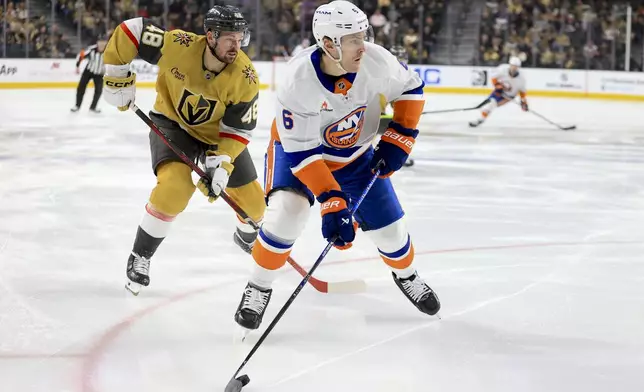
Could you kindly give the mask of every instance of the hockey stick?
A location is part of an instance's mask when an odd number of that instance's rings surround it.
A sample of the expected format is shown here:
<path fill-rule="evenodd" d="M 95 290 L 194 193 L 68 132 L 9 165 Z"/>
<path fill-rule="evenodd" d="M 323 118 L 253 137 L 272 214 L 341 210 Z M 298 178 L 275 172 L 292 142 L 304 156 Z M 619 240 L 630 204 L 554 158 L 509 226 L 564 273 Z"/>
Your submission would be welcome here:
<path fill-rule="evenodd" d="M 561 130 L 567 131 L 576 129 L 576 125 L 566 126 L 561 126 L 561 125 L 550 120 L 544 116 L 532 110 L 528 110 L 528 113 L 529 112 Z M 521 104 L 517 102 L 512 98 L 504 94 L 503 96 L 507 99 L 520 106 Z"/>
<path fill-rule="evenodd" d="M 260 337 L 226 386 L 225 392 L 240 392 L 243 386 L 245 386 L 250 380 L 247 375 L 243 375 L 238 378 L 237 377 L 240 372 L 258 349 L 273 329 L 299 294 L 313 273 L 321 263 L 328 253 L 333 245 L 335 238 L 328 242 L 326 246 L 318 258 L 309 271 L 295 289 L 295 290 Z M 369 183 L 356 203 L 351 210 L 351 215 L 353 215 L 368 193 L 379 176 L 380 168 L 378 168 Z"/>
<path fill-rule="evenodd" d="M 142 111 L 135 104 L 131 104 L 130 109 L 134 111 L 140 119 L 150 127 L 170 149 L 201 178 L 210 183 L 209 176 L 182 151 L 177 148 L 166 134 L 158 128 L 154 122 Z M 357 293 L 366 291 L 366 283 L 362 280 L 354 280 L 335 282 L 327 282 L 311 277 L 309 283 L 318 291 L 322 293 Z M 225 192 L 221 192 L 220 196 L 242 219 L 256 230 L 260 230 L 258 224 L 248 216 L 244 210 Z M 289 256 L 286 261 L 302 276 L 306 276 L 306 271 Z"/>
<path fill-rule="evenodd" d="M 478 105 L 474 107 L 465 108 L 453 109 L 442 110 L 430 111 L 425 111 L 420 114 L 424 114 L 422 115 L 429 114 L 450 113 L 451 112 L 470 111 L 479 109 L 489 102 L 489 98 L 486 98 L 485 100 Z"/>

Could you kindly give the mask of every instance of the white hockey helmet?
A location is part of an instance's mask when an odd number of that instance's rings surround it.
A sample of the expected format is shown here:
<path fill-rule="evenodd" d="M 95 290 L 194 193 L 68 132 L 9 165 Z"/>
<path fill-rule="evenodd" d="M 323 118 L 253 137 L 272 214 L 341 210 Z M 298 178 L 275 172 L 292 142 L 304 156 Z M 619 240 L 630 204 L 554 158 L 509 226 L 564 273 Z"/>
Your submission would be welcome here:
<path fill-rule="evenodd" d="M 323 44 L 325 36 L 331 39 L 336 47 L 339 51 L 340 55 L 339 62 L 341 59 L 341 39 L 343 36 L 362 32 L 366 32 L 366 38 L 373 43 L 373 31 L 369 23 L 368 18 L 365 13 L 352 3 L 345 0 L 336 0 L 318 7 L 314 13 L 312 25 L 312 31 L 318 46 L 329 55 Z"/>
<path fill-rule="evenodd" d="M 522 63 L 518 56 L 511 56 L 507 64 L 515 66 L 517 67 L 521 67 Z"/>

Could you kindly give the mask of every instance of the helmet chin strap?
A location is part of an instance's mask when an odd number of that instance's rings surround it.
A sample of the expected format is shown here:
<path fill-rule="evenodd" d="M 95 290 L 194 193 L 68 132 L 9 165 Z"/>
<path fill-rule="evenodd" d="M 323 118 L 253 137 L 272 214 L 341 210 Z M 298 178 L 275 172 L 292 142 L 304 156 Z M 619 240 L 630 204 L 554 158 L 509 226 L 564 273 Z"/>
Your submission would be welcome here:
<path fill-rule="evenodd" d="M 341 60 L 332 59 L 337 67 L 345 74 L 349 73 L 348 71 L 343 68 L 341 64 Z"/>
<path fill-rule="evenodd" d="M 329 52 L 326 48 L 322 47 L 322 50 L 328 55 L 343 74 L 349 73 L 348 71 L 343 68 L 341 64 L 342 57 L 341 46 L 339 45 L 335 45 L 338 50 L 339 55 L 339 59 L 334 58 Z"/>

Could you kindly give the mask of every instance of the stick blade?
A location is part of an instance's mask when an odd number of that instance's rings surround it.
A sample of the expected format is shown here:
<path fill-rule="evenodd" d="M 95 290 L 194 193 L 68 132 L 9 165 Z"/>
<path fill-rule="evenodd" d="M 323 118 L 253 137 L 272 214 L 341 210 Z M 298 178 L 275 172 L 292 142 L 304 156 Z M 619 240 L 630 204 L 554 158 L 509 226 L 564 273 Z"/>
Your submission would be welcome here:
<path fill-rule="evenodd" d="M 571 130 L 575 130 L 576 129 L 576 125 L 572 125 L 572 126 L 563 127 L 560 129 L 567 131 Z"/>
<path fill-rule="evenodd" d="M 363 280 L 350 280 L 352 281 L 336 282 L 329 282 L 327 287 L 328 293 L 350 294 L 354 294 L 366 292 L 367 288 L 366 282 Z"/>
<path fill-rule="evenodd" d="M 227 385 L 225 389 L 225 392 L 241 392 L 242 388 L 247 385 L 250 381 L 250 379 L 247 375 L 243 375 L 241 376 L 230 380 Z"/>

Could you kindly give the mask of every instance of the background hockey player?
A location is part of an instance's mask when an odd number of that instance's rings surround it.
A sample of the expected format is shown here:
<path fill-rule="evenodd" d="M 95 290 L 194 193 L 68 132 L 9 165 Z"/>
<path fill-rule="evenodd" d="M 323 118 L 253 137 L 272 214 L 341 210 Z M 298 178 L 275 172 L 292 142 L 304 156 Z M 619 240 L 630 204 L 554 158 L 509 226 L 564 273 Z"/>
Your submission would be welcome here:
<path fill-rule="evenodd" d="M 393 109 L 390 103 L 386 101 L 385 97 L 382 94 L 380 97 L 381 113 L 379 126 L 378 130 L 378 134 L 382 135 L 389 128 L 389 123 L 392 119 L 393 115 Z M 390 52 L 394 55 L 403 66 L 407 67 L 408 61 L 408 54 L 404 47 L 400 45 L 395 45 L 390 48 Z M 408 158 L 404 165 L 406 167 L 412 166 L 414 164 L 414 160 L 412 158 Z"/>
<path fill-rule="evenodd" d="M 356 232 L 349 212 L 351 201 L 357 199 L 371 179 L 378 162 L 384 161 L 381 175 L 355 214 L 356 221 L 377 247 L 383 260 L 390 268 L 396 285 L 420 311 L 432 315 L 439 311 L 440 305 L 433 291 L 418 275 L 413 265 L 414 249 L 403 219 L 404 214 L 389 177 L 405 163 L 418 134 L 417 125 L 424 105 L 422 81 L 417 74 L 403 67 L 392 54 L 380 46 L 364 41 L 372 35 L 366 15 L 349 1 L 335 1 L 317 8 L 313 21 L 313 32 L 317 45 L 304 50 L 289 62 L 287 82 L 277 91 L 276 116 L 272 128 L 272 139 L 267 151 L 265 188 L 268 198 L 266 217 L 252 251 L 256 263 L 234 318 L 241 327 L 252 330 L 259 327 L 272 292 L 271 287 L 277 271 L 283 266 L 296 240 L 303 231 L 311 207 L 316 199 L 321 207 L 322 235 L 339 249 L 351 247 Z M 380 94 L 393 104 L 394 114 L 389 126 L 374 151 L 372 142 L 377 132 L 380 113 Z"/>
<path fill-rule="evenodd" d="M 488 98 L 488 103 L 481 109 L 480 118 L 469 123 L 470 127 L 475 127 L 483 123 L 491 113 L 495 109 L 507 103 L 510 99 L 514 99 L 518 93 L 520 97 L 522 110 L 528 111 L 528 105 L 526 95 L 526 84 L 524 74 L 520 72 L 521 60 L 517 57 L 511 57 L 508 64 L 503 64 L 497 67 L 492 77 L 492 82 L 495 89 Z"/>
<path fill-rule="evenodd" d="M 261 221 L 265 208 L 264 195 L 249 153 L 246 147 L 257 120 L 258 78 L 250 60 L 239 48 L 248 44 L 249 36 L 246 20 L 237 8 L 230 6 L 216 6 L 208 11 L 204 20 L 205 35 L 197 35 L 179 30 L 165 31 L 144 18 L 134 18 L 120 24 L 108 44 L 105 54 L 106 71 L 105 82 L 105 100 L 121 110 L 127 110 L 135 95 L 135 75 L 131 73 L 129 64 L 138 54 L 144 61 L 160 66 L 156 84 L 157 98 L 150 117 L 190 159 L 202 161 L 213 182 L 209 184 L 200 181 L 197 186 L 207 196 L 210 192 L 217 197 L 224 189 L 254 221 Z M 149 284 L 149 266 L 151 257 L 167 234 L 173 220 L 187 205 L 195 189 L 191 176 L 191 170 L 155 133 L 150 132 L 152 166 L 157 178 L 157 184 L 150 195 L 127 265 L 127 288 L 137 295 L 140 288 Z M 257 234 L 250 226 L 240 222 L 234 235 L 235 242 L 248 252 Z"/>
<path fill-rule="evenodd" d="M 76 74 L 81 73 L 81 77 L 78 84 L 76 94 L 76 101 L 75 106 L 70 110 L 75 113 L 80 109 L 86 90 L 87 86 L 92 79 L 94 83 L 94 92 L 93 99 L 90 106 L 90 111 L 97 113 L 101 113 L 97 106 L 101 96 L 103 88 L 103 75 L 105 71 L 103 56 L 107 41 L 107 37 L 99 37 L 96 43 L 81 51 L 76 58 Z M 80 65 L 85 59 L 86 61 L 82 74 L 80 71 Z"/>

